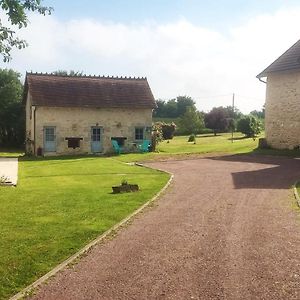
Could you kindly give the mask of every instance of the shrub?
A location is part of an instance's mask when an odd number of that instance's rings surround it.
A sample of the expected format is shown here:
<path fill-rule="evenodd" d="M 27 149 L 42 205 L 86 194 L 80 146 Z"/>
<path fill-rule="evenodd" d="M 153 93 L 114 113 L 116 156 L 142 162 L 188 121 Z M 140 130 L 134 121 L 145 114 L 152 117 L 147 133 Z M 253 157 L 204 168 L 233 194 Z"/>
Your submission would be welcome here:
<path fill-rule="evenodd" d="M 166 140 L 173 139 L 176 128 L 176 124 L 173 122 L 169 124 L 165 123 L 161 123 L 161 127 L 162 131 L 163 139 L 168 139 Z"/>
<path fill-rule="evenodd" d="M 237 130 L 244 134 L 248 137 L 256 137 L 261 131 L 261 124 L 259 120 L 255 117 L 251 115 L 247 115 L 249 116 L 245 116 L 238 121 L 237 124 Z"/>
<path fill-rule="evenodd" d="M 215 132 L 211 129 L 209 128 L 202 128 L 199 132 L 199 134 L 211 134 Z"/>
<path fill-rule="evenodd" d="M 157 122 L 152 125 L 152 132 L 151 143 L 151 147 L 150 151 L 154 152 L 155 150 L 156 152 L 156 147 L 160 141 L 161 142 L 163 139 L 162 128 L 161 124 L 162 124 L 161 122 Z"/>
<path fill-rule="evenodd" d="M 196 140 L 196 136 L 193 134 L 189 136 L 188 141 L 189 142 L 195 142 Z"/>

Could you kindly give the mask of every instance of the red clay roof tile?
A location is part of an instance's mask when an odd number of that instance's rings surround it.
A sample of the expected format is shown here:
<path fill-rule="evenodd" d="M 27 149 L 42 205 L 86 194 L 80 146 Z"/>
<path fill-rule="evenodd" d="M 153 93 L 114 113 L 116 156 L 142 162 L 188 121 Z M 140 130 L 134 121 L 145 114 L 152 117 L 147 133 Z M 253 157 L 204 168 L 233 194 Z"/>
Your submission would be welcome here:
<path fill-rule="evenodd" d="M 146 78 L 131 78 L 83 76 L 63 76 L 48 74 L 27 73 L 25 83 L 25 94 L 29 90 L 32 97 L 32 104 L 39 106 L 82 107 L 129 108 L 155 108 L 156 106 L 154 98 Z"/>

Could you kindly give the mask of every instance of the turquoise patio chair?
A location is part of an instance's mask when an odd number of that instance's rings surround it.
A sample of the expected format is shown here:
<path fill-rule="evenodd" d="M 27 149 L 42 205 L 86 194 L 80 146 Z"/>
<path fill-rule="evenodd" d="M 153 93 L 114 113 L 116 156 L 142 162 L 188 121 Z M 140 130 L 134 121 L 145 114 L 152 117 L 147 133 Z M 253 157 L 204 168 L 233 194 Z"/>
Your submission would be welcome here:
<path fill-rule="evenodd" d="M 150 141 L 151 140 L 143 140 L 142 144 L 138 145 L 138 147 L 141 152 L 149 152 L 149 148 L 151 144 Z"/>
<path fill-rule="evenodd" d="M 118 154 L 118 155 L 123 152 L 122 146 L 121 148 L 116 140 L 111 140 L 113 148 L 116 154 Z"/>

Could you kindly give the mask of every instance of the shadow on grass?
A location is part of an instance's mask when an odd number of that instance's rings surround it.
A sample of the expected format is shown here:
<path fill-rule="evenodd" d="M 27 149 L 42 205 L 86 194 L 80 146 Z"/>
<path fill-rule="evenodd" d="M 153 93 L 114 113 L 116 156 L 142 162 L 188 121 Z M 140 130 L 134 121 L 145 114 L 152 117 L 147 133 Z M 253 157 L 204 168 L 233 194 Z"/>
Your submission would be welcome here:
<path fill-rule="evenodd" d="M 196 138 L 201 138 L 216 137 L 221 136 L 221 134 L 215 134 L 217 135 L 211 134 L 207 135 L 197 135 Z"/>

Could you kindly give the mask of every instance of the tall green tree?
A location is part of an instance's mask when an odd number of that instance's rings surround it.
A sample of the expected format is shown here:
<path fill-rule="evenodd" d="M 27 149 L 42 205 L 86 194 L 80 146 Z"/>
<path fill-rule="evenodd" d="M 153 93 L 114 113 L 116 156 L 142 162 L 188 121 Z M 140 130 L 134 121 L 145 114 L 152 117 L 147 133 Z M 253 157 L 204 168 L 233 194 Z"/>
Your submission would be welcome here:
<path fill-rule="evenodd" d="M 194 106 L 195 108 L 195 103 L 193 99 L 191 97 L 187 96 L 178 96 L 174 99 L 171 99 L 167 101 L 165 101 L 160 99 L 156 100 L 157 108 L 154 110 L 153 115 L 154 117 L 169 118 L 177 118 L 183 116 L 186 111 L 187 107 L 191 107 Z"/>
<path fill-rule="evenodd" d="M 42 15 L 51 14 L 52 8 L 41 5 L 42 0 L 0 0 L 0 8 L 7 16 L 8 21 L 12 26 L 16 26 L 20 29 L 27 26 L 29 21 L 27 16 L 28 12 L 37 12 Z M 4 62 L 10 61 L 11 57 L 11 49 L 16 48 L 21 49 L 27 47 L 27 41 L 17 38 L 15 31 L 10 27 L 3 26 L 3 25 L 0 19 L 0 53 L 3 57 Z"/>
<path fill-rule="evenodd" d="M 164 110 L 165 110 L 165 117 L 172 118 L 176 118 L 178 117 L 177 108 L 177 103 L 176 99 L 172 99 L 167 102 L 166 102 Z"/>
<path fill-rule="evenodd" d="M 180 133 L 183 134 L 195 134 L 199 133 L 204 126 L 204 122 L 203 115 L 199 112 L 196 110 L 195 106 L 191 106 L 186 108 L 186 112 L 180 117 L 179 121 Z"/>
<path fill-rule="evenodd" d="M 159 99 L 157 100 L 156 101 L 156 107 L 157 105 L 156 109 L 154 109 L 153 113 L 153 117 L 165 117 L 165 101 L 160 99 Z"/>
<path fill-rule="evenodd" d="M 195 106 L 195 102 L 194 101 L 191 97 L 187 96 L 179 96 L 176 98 L 177 104 L 177 116 L 183 116 L 186 111 L 188 107 L 193 107 Z"/>
<path fill-rule="evenodd" d="M 14 146 L 18 146 L 22 145 L 24 141 L 25 129 L 25 116 L 24 109 L 22 105 L 22 98 L 23 88 L 22 84 L 20 80 L 21 75 L 19 73 L 12 70 L 4 69 L 0 69 L 0 145 L 5 147 Z"/>

